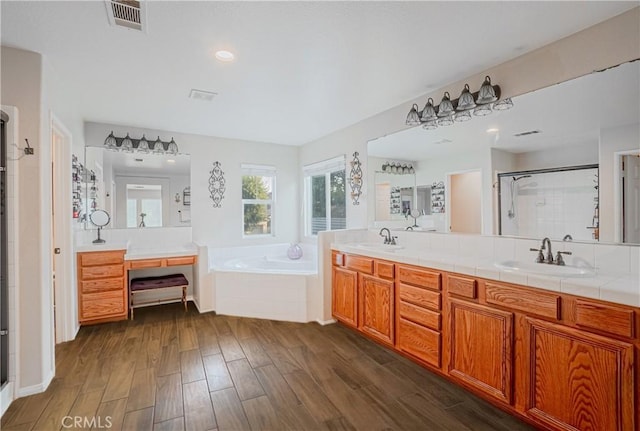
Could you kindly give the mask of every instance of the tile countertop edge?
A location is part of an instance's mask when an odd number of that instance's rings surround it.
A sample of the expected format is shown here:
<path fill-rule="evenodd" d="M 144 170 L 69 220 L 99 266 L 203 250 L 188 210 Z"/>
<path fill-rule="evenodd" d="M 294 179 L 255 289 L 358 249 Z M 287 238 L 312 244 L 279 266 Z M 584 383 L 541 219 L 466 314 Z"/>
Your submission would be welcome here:
<path fill-rule="evenodd" d="M 103 251 L 128 250 L 128 243 L 124 242 L 107 242 L 109 243 L 97 244 L 81 244 L 75 246 L 75 252 L 92 252 Z"/>
<path fill-rule="evenodd" d="M 127 250 L 125 256 L 125 260 L 151 259 L 158 258 L 180 257 L 187 256 L 196 256 L 199 254 L 197 246 L 191 247 L 177 247 L 173 249 L 169 248 L 160 250 L 148 249 L 135 249 Z"/>
<path fill-rule="evenodd" d="M 640 307 L 640 285 L 633 286 L 633 274 L 605 275 L 597 275 L 593 277 L 575 278 L 549 277 L 542 275 L 522 273 L 516 275 L 525 281 L 516 283 L 529 287 L 552 291 L 559 291 L 593 299 L 605 300 L 609 302 L 636 307 Z M 422 255 L 420 258 L 404 255 L 402 251 L 416 253 L 419 257 L 421 252 L 402 249 L 390 252 L 368 250 L 349 244 L 332 243 L 330 246 L 332 250 L 413 265 L 423 266 L 444 271 L 455 272 L 455 257 L 451 256 L 449 261 L 441 254 L 438 259 L 425 259 Z M 512 272 L 501 270 L 493 265 L 488 259 L 477 261 L 474 269 L 477 277 L 495 281 L 509 282 Z M 465 262 L 468 270 L 473 268 L 469 263 Z M 612 295 L 608 295 L 608 290 L 615 290 Z M 548 284 L 549 279 L 555 280 Z M 573 289 L 566 289 L 569 285 Z M 461 273 L 471 275 L 465 272 Z"/>

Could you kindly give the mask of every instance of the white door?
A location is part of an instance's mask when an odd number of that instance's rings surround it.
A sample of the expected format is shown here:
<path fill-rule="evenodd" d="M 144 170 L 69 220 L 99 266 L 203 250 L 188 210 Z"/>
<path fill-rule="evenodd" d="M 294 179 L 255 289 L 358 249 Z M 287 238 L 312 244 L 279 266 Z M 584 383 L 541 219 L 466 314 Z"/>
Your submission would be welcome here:
<path fill-rule="evenodd" d="M 622 167 L 622 184 L 623 230 L 623 242 L 636 244 L 640 243 L 640 155 L 627 155 L 623 156 Z"/>

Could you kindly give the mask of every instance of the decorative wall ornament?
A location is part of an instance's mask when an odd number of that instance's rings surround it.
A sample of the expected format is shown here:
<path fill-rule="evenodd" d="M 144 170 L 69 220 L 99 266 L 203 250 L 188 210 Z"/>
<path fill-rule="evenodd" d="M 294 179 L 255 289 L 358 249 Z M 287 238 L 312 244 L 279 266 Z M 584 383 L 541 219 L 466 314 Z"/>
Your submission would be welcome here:
<path fill-rule="evenodd" d="M 220 161 L 213 162 L 213 168 L 210 172 L 209 185 L 210 196 L 213 201 L 213 207 L 218 208 L 222 207 L 222 201 L 224 198 L 224 194 L 226 190 L 226 184 L 224 176 L 224 172 L 222 171 Z"/>
<path fill-rule="evenodd" d="M 445 186 L 443 181 L 438 182 L 434 182 L 431 187 L 431 198 L 432 214 L 441 213 L 445 213 Z"/>
<path fill-rule="evenodd" d="M 350 162 L 351 168 L 349 177 L 351 190 L 351 197 L 353 205 L 359 205 L 359 199 L 361 195 L 362 191 L 362 174 L 361 163 L 358 157 L 359 153 L 354 151 L 353 156 L 353 160 Z"/>

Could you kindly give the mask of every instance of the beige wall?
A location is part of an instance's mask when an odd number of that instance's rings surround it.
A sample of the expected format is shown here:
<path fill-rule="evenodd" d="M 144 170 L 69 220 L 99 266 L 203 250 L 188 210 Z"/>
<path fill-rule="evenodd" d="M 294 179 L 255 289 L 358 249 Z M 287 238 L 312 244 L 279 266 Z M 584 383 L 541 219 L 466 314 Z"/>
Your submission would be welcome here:
<path fill-rule="evenodd" d="M 451 232 L 481 234 L 481 210 L 482 192 L 481 194 L 482 174 L 480 171 L 463 173 L 451 175 L 450 180 L 450 214 Z"/>
<path fill-rule="evenodd" d="M 43 151 L 42 132 L 42 58 L 39 54 L 1 46 L 1 95 L 3 104 L 15 106 L 19 111 L 19 145 L 23 147 L 25 138 L 29 139 L 30 145 L 35 148 L 35 155 L 22 157 L 19 162 L 19 188 L 18 192 L 20 225 L 16 240 L 21 264 L 19 268 L 18 305 L 19 373 L 17 377 L 18 390 L 41 384 L 46 379 L 45 372 L 51 369 L 49 320 L 51 316 L 51 301 L 42 280 L 50 277 L 50 267 L 48 261 L 43 261 L 43 237 L 48 235 L 48 231 L 43 233 L 43 220 L 49 220 L 42 203 L 43 193 L 42 167 L 46 165 L 48 151 Z"/>
<path fill-rule="evenodd" d="M 340 154 L 347 154 L 348 159 L 353 151 L 360 151 L 360 160 L 366 160 L 367 144 L 369 140 L 390 134 L 408 128 L 404 124 L 410 106 L 415 103 L 422 107 L 428 97 L 439 98 L 445 90 L 453 94 L 459 92 L 466 82 L 482 82 L 485 75 L 490 75 L 493 82 L 500 85 L 503 97 L 516 96 L 584 75 L 602 69 L 640 58 L 640 38 L 632 36 L 640 34 L 640 6 L 618 16 L 534 51 L 479 73 L 473 73 L 464 79 L 432 92 L 419 96 L 402 104 L 303 146 L 300 153 L 300 164 L 305 165 Z M 375 208 L 374 193 L 364 188 L 360 206 L 347 205 L 348 227 L 367 227 L 367 208 Z M 484 220 L 485 228 L 493 225 L 493 220 Z M 367 176 L 369 168 L 365 162 L 362 173 Z M 488 177 L 482 179 L 491 181 Z"/>

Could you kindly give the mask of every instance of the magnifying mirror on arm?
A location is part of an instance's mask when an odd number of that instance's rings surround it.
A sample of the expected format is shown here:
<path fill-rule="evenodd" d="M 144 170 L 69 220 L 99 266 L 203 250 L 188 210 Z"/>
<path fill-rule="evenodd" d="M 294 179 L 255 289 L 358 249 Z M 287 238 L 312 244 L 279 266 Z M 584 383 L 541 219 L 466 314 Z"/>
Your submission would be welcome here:
<path fill-rule="evenodd" d="M 101 230 L 104 226 L 108 225 L 110 221 L 110 217 L 109 213 L 104 210 L 97 210 L 90 214 L 89 218 L 90 222 L 98 228 L 98 234 L 97 238 L 92 243 L 97 244 L 105 243 L 105 240 L 101 238 L 100 234 Z"/>

